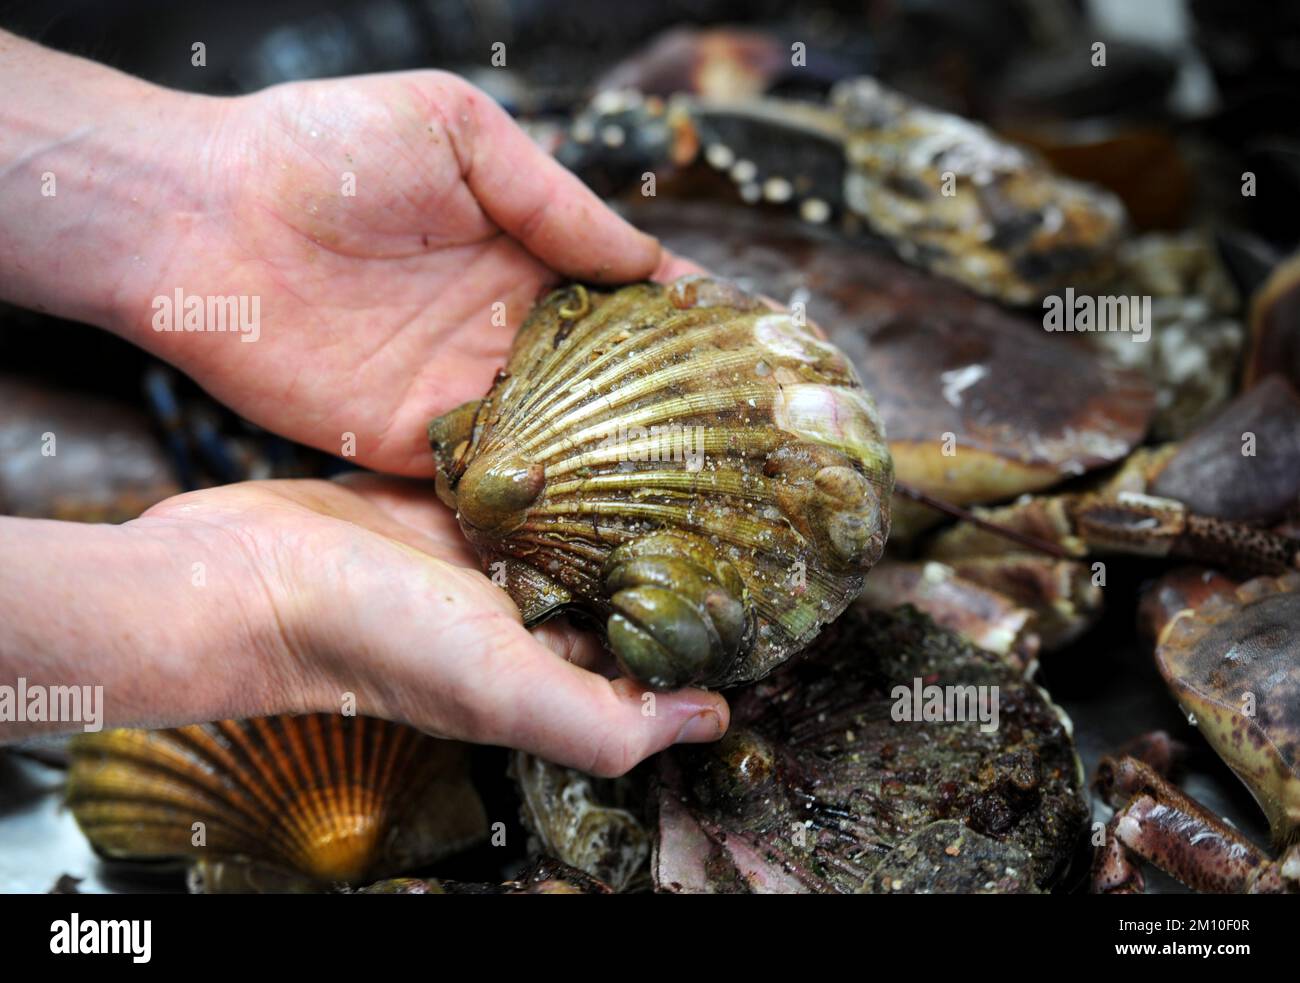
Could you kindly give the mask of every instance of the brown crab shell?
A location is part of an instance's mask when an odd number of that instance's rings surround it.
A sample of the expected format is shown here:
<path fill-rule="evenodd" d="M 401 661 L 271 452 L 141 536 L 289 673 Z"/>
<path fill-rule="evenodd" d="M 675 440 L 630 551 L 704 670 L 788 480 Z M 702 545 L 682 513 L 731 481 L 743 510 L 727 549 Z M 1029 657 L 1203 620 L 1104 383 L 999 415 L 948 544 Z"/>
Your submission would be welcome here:
<path fill-rule="evenodd" d="M 14 377 L 0 377 L 0 514 L 90 522 L 121 522 L 132 519 L 156 503 L 181 491 L 171 474 L 171 468 L 147 416 L 117 403 L 80 394 L 58 392 Z M 56 453 L 47 457 L 46 434 L 57 435 Z"/>
<path fill-rule="evenodd" d="M 1030 608 L 1020 606 L 1005 594 L 959 576 L 952 568 L 936 561 L 917 563 L 886 560 L 879 565 L 868 579 L 859 602 L 875 611 L 891 610 L 903 604 L 909 604 L 926 613 L 938 624 L 952 631 L 978 647 L 996 654 L 1026 670 L 1036 665 L 1041 642 L 1037 632 L 1036 615 Z"/>
<path fill-rule="evenodd" d="M 1250 344 L 1243 372 L 1243 385 L 1249 388 L 1270 374 L 1281 374 L 1294 386 L 1300 387 L 1300 318 L 1300 255 L 1294 255 L 1279 264 L 1257 291 L 1250 304 Z"/>
<path fill-rule="evenodd" d="M 1140 635 L 1154 645 L 1167 625 L 1180 614 L 1199 607 L 1214 595 L 1233 596 L 1240 583 L 1215 570 L 1197 566 L 1186 566 L 1167 571 L 1142 588 L 1138 610 L 1138 627 Z"/>
<path fill-rule="evenodd" d="M 329 714 L 219 721 L 159 731 L 124 729 L 79 735 L 72 740 L 66 799 L 74 817 L 98 854 L 117 860 L 142 861 L 185 859 L 192 862 L 191 887 L 209 892 L 228 890 L 319 890 L 334 884 L 358 884 L 428 863 L 475 842 L 487 833 L 484 809 L 468 777 L 462 745 L 427 736 L 407 726 L 370 718 Z"/>
<path fill-rule="evenodd" d="M 856 595 L 888 536 L 892 465 L 875 407 L 848 360 L 791 313 L 773 310 L 728 283 L 686 276 L 668 287 L 643 282 L 607 294 L 577 286 L 556 290 L 537 307 L 520 330 L 508 363 L 486 398 L 436 420 L 430 426 L 441 498 L 456 509 L 460 525 L 493 576 L 512 595 L 529 625 L 568 607 L 605 620 L 615 654 L 692 630 L 709 645 L 709 657 L 684 669 L 624 669 L 656 688 L 683 685 L 722 686 L 761 677 L 809 643 Z"/>
<path fill-rule="evenodd" d="M 1284 376 L 1268 374 L 1253 387 L 1237 396 L 1178 446 L 1151 481 L 1151 494 L 1178 500 L 1197 513 L 1226 519 L 1275 522 L 1300 505 L 1300 396 Z"/>
<path fill-rule="evenodd" d="M 1275 578 L 1261 577 L 1248 582 L 1232 593 L 1216 593 L 1198 607 L 1180 612 L 1160 633 L 1156 653 L 1157 666 L 1176 699 L 1215 750 L 1248 787 L 1268 819 L 1276 846 L 1294 843 L 1300 833 L 1300 687 L 1300 573 Z"/>
<path fill-rule="evenodd" d="M 993 502 L 1049 487 L 1074 476 L 1121 461 L 1143 440 L 1156 405 L 1154 391 L 1140 373 L 1115 367 L 1074 336 L 1045 332 L 1041 325 L 905 264 L 868 242 L 849 241 L 785 217 L 715 203 L 657 200 L 626 205 L 622 213 L 669 248 L 752 290 L 787 303 L 804 303 L 809 317 L 827 331 L 827 337 L 851 359 L 880 410 L 898 480 L 957 504 Z"/>

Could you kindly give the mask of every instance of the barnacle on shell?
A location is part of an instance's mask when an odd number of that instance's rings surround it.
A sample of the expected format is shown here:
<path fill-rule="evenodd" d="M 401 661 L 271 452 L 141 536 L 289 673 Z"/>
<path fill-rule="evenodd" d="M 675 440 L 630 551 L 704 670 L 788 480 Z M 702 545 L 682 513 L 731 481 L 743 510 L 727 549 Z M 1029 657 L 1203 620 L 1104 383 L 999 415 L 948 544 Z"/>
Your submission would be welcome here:
<path fill-rule="evenodd" d="M 657 832 L 650 865 L 657 889 L 674 893 L 852 893 L 865 890 L 1048 890 L 1065 875 L 1088 818 L 1083 775 L 1067 717 L 1015 666 L 956 637 L 913 609 L 871 613 L 858 602 L 822 636 L 804 657 L 731 696 L 732 726 L 717 744 L 676 747 L 657 757 Z M 962 711 L 931 713 L 920 709 L 922 687 L 974 701 L 980 692 L 999 718 L 992 726 L 980 722 L 972 701 Z M 959 864 L 949 864 L 943 849 L 955 843 L 973 853 Z M 963 842 L 956 834 L 963 826 L 976 836 Z"/>
<path fill-rule="evenodd" d="M 512 595 L 529 625 L 568 607 L 598 618 L 624 671 L 652 687 L 721 686 L 761 677 L 803 647 L 858 594 L 864 573 L 880 558 L 888 532 L 892 466 L 876 409 L 847 359 L 791 313 L 774 311 L 727 282 L 687 276 L 668 286 L 644 282 L 606 294 L 578 285 L 556 290 L 533 311 L 517 337 L 509 362 L 486 397 L 431 422 L 429 435 L 438 469 L 438 495 L 453 508 L 492 577 Z"/>

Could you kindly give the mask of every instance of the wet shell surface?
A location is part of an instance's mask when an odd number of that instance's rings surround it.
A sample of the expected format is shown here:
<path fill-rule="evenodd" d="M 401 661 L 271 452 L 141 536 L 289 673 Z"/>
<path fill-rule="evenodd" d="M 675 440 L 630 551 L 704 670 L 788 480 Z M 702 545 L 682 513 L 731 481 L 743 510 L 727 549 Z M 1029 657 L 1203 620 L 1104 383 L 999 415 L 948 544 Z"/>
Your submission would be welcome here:
<path fill-rule="evenodd" d="M 576 285 L 553 292 L 533 311 L 517 337 L 509 363 L 486 398 L 437 419 L 429 426 L 441 498 L 453 507 L 491 577 L 511 594 L 529 625 L 569 607 L 599 619 L 624 672 L 653 687 L 722 686 L 760 678 L 803 647 L 856 596 L 888 535 L 892 464 L 875 407 L 847 358 L 789 313 L 774 311 L 729 283 L 688 276 L 670 285 L 640 284 L 604 294 Z"/>
<path fill-rule="evenodd" d="M 1154 408 L 1154 392 L 1139 372 L 1117 369 L 1072 335 L 1044 332 L 1040 324 L 904 264 L 880 248 L 839 238 L 790 220 L 728 205 L 663 199 L 624 207 L 624 216 L 679 255 L 685 255 L 753 291 L 786 303 L 803 302 L 811 319 L 827 330 L 830 340 L 853 361 L 884 419 L 897 479 L 956 504 L 1002 501 L 1123 460 L 1143 440 Z M 900 516 L 893 515 L 895 536 L 902 534 Z"/>
<path fill-rule="evenodd" d="M 1204 736 L 1250 790 L 1268 818 L 1276 845 L 1292 844 L 1300 834 L 1300 574 L 1288 574 L 1279 578 L 1261 577 L 1244 584 L 1234 592 L 1218 591 L 1194 609 L 1181 611 L 1159 633 L 1156 664 L 1173 694 Z"/>
<path fill-rule="evenodd" d="M 857 603 L 804 656 L 767 679 L 731 695 L 732 727 L 717 745 L 673 748 L 659 756 L 658 833 L 651 865 L 658 889 L 678 893 L 850 893 L 912 883 L 920 875 L 899 873 L 917 855 L 930 853 L 912 837 L 936 822 L 952 819 L 1001 846 L 998 858 L 986 853 L 992 890 L 1046 889 L 1062 877 L 1088 820 L 1083 775 L 1067 719 L 1019 669 L 957 638 L 918 612 L 870 613 Z M 940 715 L 918 705 L 927 686 L 954 702 Z M 976 698 L 990 711 L 997 699 L 997 722 L 977 719 Z M 909 890 L 940 889 L 942 877 L 926 888 L 918 882 Z M 968 702 L 962 711 L 955 700 L 960 693 Z M 1025 863 L 1017 875 L 1006 870 Z"/>
<path fill-rule="evenodd" d="M 859 893 L 960 894 L 1042 894 L 1032 879 L 1033 859 L 1027 852 L 1010 842 L 1002 842 L 974 831 L 958 820 L 939 820 L 921 828 L 896 847 L 872 872 Z"/>
<path fill-rule="evenodd" d="M 531 863 L 512 880 L 502 883 L 487 883 L 405 877 L 386 879 L 358 890 L 357 894 L 399 894 L 403 895 L 440 894 L 492 895 L 559 894 L 565 895 L 582 894 L 606 895 L 614 892 L 610 886 L 586 873 L 551 857 L 542 857 Z"/>
<path fill-rule="evenodd" d="M 406 726 L 363 717 L 314 714 L 211 723 L 157 731 L 126 729 L 79 735 L 72 742 L 66 800 L 81 828 L 101 856 L 123 860 L 191 859 L 191 888 L 207 891 L 316 890 L 335 884 L 359 884 L 434 861 L 487 835 L 484 808 L 468 779 L 462 745 L 432 738 Z"/>
<path fill-rule="evenodd" d="M 865 77 L 840 83 L 832 94 L 832 104 L 841 113 L 846 132 L 845 151 L 849 166 L 844 195 L 850 207 L 893 243 L 902 257 L 1011 304 L 1029 303 L 1058 288 L 1084 289 L 1104 281 L 1109 262 L 1125 231 L 1127 217 L 1121 200 L 1100 188 L 1057 176 L 1034 152 L 1004 141 L 977 123 L 930 108 Z"/>
<path fill-rule="evenodd" d="M 1025 669 L 1034 667 L 1040 645 L 1035 614 L 1031 609 L 1020 606 L 1007 595 L 958 576 L 951 567 L 932 561 L 921 563 L 886 561 L 874 571 L 859 600 L 862 604 L 876 611 L 891 610 L 903 604 L 910 604 L 928 615 L 941 625 L 982 649 L 992 652 Z"/>
<path fill-rule="evenodd" d="M 624 891 L 642 871 L 650 852 L 650 837 L 641 821 L 629 810 L 618 805 L 618 782 L 594 778 L 574 769 L 559 766 L 523 752 L 515 752 L 510 769 L 521 794 L 521 819 L 536 840 L 537 852 L 556 859 L 610 885 L 616 891 Z"/>

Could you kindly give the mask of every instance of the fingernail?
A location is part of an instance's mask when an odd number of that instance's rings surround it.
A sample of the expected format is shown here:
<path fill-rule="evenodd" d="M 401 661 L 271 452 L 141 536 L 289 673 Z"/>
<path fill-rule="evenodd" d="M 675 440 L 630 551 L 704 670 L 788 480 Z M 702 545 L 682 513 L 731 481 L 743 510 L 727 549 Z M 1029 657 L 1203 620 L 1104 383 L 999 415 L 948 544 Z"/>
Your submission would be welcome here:
<path fill-rule="evenodd" d="M 722 734 L 721 716 L 715 710 L 704 710 L 689 718 L 677 734 L 674 743 L 703 743 L 717 740 Z"/>

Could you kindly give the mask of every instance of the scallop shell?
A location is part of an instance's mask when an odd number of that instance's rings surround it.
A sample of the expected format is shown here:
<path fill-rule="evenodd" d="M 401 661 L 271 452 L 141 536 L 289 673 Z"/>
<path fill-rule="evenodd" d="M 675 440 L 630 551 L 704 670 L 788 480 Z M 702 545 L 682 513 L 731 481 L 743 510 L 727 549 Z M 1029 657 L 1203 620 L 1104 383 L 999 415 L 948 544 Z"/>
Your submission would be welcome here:
<path fill-rule="evenodd" d="M 479 840 L 487 833 L 483 806 L 468 779 L 462 746 L 427 736 L 407 726 L 364 717 L 314 714 L 211 723 L 157 731 L 126 729 L 77 736 L 72 742 L 66 799 L 80 827 L 101 856 L 126 860 L 190 859 L 203 890 L 315 890 L 335 883 L 358 884 L 425 864 Z"/>
<path fill-rule="evenodd" d="M 609 644 L 626 673 L 653 687 L 718 686 L 759 678 L 808 644 L 859 593 L 863 576 L 880 556 L 888 533 L 892 467 L 878 413 L 849 361 L 791 313 L 774 311 L 729 283 L 688 276 L 667 287 L 646 282 L 603 294 L 576 285 L 553 292 L 534 310 L 518 335 L 508 364 L 485 399 L 458 409 L 430 424 L 440 497 L 453 508 L 491 576 L 513 596 L 529 625 L 565 608 L 576 608 L 604 621 Z"/>
<path fill-rule="evenodd" d="M 658 756 L 658 826 L 651 864 L 657 889 L 675 893 L 852 893 L 863 889 L 878 869 L 897 879 L 908 858 L 890 855 L 919 846 L 908 838 L 939 820 L 952 819 L 1028 858 L 1028 877 L 1044 891 L 1062 880 L 1088 821 L 1084 777 L 1067 718 L 1019 669 L 936 626 L 929 618 L 905 606 L 892 613 L 871 613 L 859 602 L 828 630 L 809 653 L 763 681 L 729 695 L 732 727 L 717 744 L 674 747 Z M 931 690 L 949 695 L 949 710 L 920 704 Z M 975 705 L 996 710 L 996 722 Z M 1003 887 L 1020 891 L 1025 885 L 1012 881 Z"/>

